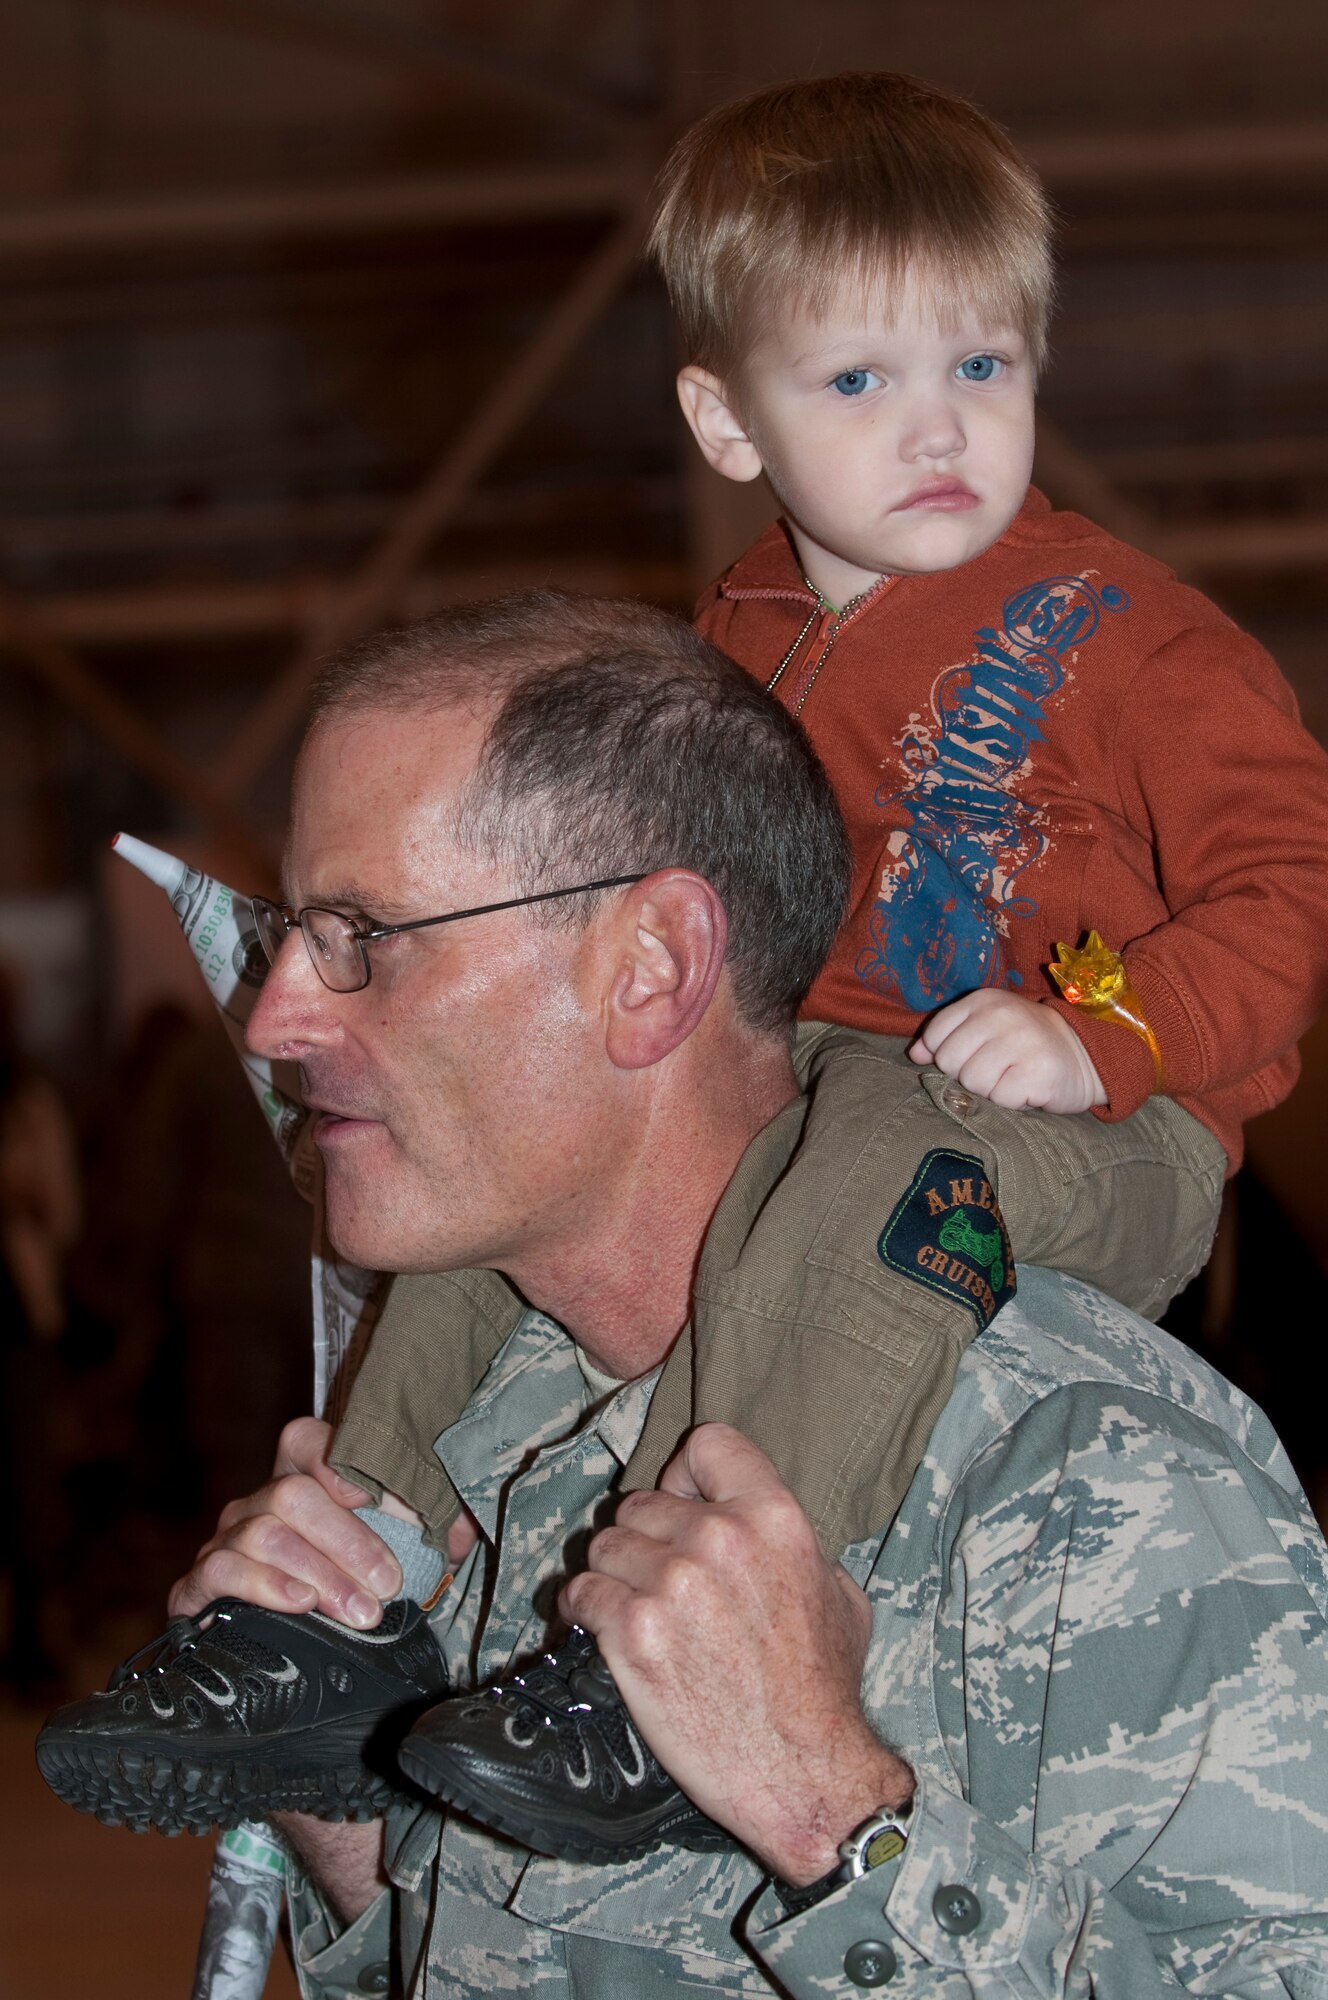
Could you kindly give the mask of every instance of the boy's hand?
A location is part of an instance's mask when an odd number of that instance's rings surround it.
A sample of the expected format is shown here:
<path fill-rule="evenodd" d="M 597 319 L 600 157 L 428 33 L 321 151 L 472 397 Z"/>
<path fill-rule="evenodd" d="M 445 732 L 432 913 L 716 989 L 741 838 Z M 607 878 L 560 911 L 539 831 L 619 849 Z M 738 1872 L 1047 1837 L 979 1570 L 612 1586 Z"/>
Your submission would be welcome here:
<path fill-rule="evenodd" d="M 1007 990 L 985 988 L 943 1007 L 926 1023 L 908 1052 L 919 1065 L 932 1064 L 973 1092 L 1009 1109 L 1039 1108 L 1060 1114 L 1081 1112 L 1108 1101 L 1101 1080 L 1081 1041 L 1060 1012 Z"/>

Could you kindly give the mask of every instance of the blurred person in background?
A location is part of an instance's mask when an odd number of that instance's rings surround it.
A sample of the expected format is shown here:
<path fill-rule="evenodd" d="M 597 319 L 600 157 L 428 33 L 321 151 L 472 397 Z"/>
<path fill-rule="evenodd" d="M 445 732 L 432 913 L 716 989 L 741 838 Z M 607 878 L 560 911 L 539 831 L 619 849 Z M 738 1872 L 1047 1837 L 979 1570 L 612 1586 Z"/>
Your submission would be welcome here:
<path fill-rule="evenodd" d="M 106 1076 L 88 1143 L 89 1224 L 79 1252 L 76 1283 L 80 1313 L 105 1337 L 104 1364 L 81 1385 L 82 1433 L 73 1483 L 73 1506 L 85 1523 L 78 1548 L 79 1599 L 86 1628 L 102 1632 L 156 1606 L 166 1582 L 227 1497 L 263 1475 L 272 1432 L 308 1404 L 309 1215 L 257 1116 L 249 1090 L 214 1022 L 167 1000 L 150 1007 L 134 1022 Z"/>
<path fill-rule="evenodd" d="M 0 964 L 0 1534 L 10 1597 L 0 1676 L 24 1697 L 39 1697 L 57 1677 L 50 1647 L 51 1600 L 55 1591 L 62 1510 L 54 1431 L 57 1345 L 66 1327 L 64 1261 L 80 1227 L 82 1205 L 74 1133 L 57 1091 L 27 1059 L 20 1043 L 13 978 Z"/>

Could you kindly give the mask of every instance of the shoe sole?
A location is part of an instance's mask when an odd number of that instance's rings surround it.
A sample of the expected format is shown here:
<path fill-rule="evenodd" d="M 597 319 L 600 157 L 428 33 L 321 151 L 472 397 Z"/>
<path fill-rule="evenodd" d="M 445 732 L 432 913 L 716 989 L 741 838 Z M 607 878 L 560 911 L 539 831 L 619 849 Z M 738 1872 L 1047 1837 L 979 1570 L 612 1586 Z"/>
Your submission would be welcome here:
<path fill-rule="evenodd" d="M 65 1803 L 107 1825 L 174 1835 L 184 1831 L 199 1835 L 286 1810 L 332 1821 L 372 1819 L 404 1796 L 398 1787 L 360 1765 L 288 1777 L 260 1759 L 210 1762 L 123 1747 L 103 1747 L 84 1742 L 43 1741 L 37 1748 L 38 1768 L 49 1787 Z"/>
<path fill-rule="evenodd" d="M 691 1836 L 671 1834 L 668 1820 L 655 1829 L 612 1844 L 575 1829 L 560 1832 L 558 1848 L 553 1850 L 533 1836 L 529 1821 L 522 1823 L 516 1814 L 473 1791 L 465 1779 L 429 1745 L 408 1738 L 397 1751 L 400 1768 L 419 1788 L 475 1819 L 480 1825 L 497 1831 L 536 1852 L 562 1859 L 612 1864 L 640 1857 L 672 1843 L 697 1852 L 731 1852 L 737 1844 L 731 1836 L 717 1828 L 712 1834 L 698 1828 Z"/>

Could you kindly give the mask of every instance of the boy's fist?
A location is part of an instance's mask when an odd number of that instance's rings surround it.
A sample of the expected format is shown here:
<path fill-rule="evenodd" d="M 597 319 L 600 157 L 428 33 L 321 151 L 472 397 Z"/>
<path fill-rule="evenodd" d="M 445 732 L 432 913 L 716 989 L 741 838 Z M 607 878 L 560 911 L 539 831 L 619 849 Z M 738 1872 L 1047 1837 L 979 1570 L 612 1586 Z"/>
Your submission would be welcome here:
<path fill-rule="evenodd" d="M 1106 1102 L 1106 1094 L 1095 1067 L 1074 1030 L 1059 1012 L 1006 989 L 982 989 L 942 1008 L 923 1026 L 908 1053 L 919 1065 L 932 1064 L 970 1090 L 1008 1109 L 1038 1108 L 1061 1114 L 1081 1112 Z"/>

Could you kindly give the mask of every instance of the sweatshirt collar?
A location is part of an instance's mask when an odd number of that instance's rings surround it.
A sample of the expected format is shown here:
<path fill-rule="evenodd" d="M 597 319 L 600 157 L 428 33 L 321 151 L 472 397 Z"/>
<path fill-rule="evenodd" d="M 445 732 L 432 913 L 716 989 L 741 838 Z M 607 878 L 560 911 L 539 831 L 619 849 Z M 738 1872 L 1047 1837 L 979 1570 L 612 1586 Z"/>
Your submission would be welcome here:
<path fill-rule="evenodd" d="M 818 599 L 804 580 L 800 564 L 786 522 L 781 518 L 772 523 L 719 581 L 720 596 L 731 601 L 755 600 L 786 600 L 811 607 Z M 1018 514 L 994 546 L 999 548 L 1026 519 L 1050 512 L 1049 502 L 1036 488 L 1030 487 Z"/>

